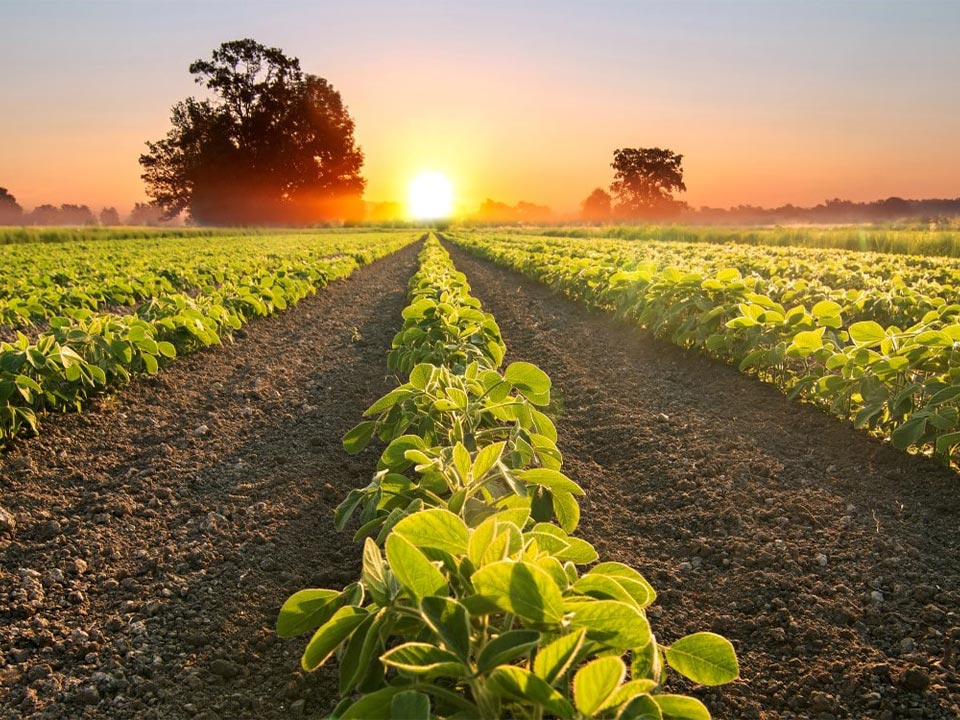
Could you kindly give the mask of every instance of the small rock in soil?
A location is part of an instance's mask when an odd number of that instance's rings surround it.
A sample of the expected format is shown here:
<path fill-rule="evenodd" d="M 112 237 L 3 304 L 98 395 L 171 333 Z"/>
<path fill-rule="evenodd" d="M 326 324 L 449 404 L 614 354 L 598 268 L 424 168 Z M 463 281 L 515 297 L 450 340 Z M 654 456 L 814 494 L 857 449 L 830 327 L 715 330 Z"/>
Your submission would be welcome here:
<path fill-rule="evenodd" d="M 13 514 L 1 506 L 0 507 L 0 534 L 13 534 L 16 527 L 16 520 Z"/>
<path fill-rule="evenodd" d="M 213 674 L 226 679 L 230 679 L 234 678 L 240 674 L 240 668 L 237 664 L 221 659 L 216 659 L 211 665 L 210 669 Z"/>
<path fill-rule="evenodd" d="M 911 667 L 904 671 L 899 679 L 899 685 L 909 692 L 923 692 L 929 685 L 930 680 L 928 672 L 924 669 L 919 667 Z"/>

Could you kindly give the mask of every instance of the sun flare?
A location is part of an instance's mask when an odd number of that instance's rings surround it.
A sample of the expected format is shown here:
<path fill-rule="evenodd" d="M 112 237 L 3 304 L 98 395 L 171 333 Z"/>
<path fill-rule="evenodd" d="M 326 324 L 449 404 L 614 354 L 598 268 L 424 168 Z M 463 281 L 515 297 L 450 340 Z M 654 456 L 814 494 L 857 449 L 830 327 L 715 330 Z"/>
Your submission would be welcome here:
<path fill-rule="evenodd" d="M 429 171 L 420 173 L 411 180 L 408 190 L 408 212 L 412 218 L 420 220 L 432 220 L 446 218 L 451 215 L 453 208 L 453 185 L 446 176 L 438 172 Z"/>

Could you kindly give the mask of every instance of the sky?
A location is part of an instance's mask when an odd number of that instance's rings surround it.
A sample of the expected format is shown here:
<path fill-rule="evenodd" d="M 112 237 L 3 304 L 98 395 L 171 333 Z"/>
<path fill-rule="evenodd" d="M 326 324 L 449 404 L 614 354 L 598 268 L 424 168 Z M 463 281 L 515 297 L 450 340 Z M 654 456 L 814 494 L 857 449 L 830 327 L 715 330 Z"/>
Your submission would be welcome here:
<path fill-rule="evenodd" d="M 960 1 L 676 0 L 509 1 L 375 0 L 232 1 L 214 0 L 0 0 L 0 180 L 27 209 L 43 202 L 117 206 L 123 212 L 145 197 L 137 160 L 147 141 L 161 138 L 168 130 L 170 106 L 199 90 L 186 68 L 225 41 L 248 36 L 300 58 L 304 70 L 325 77 L 340 91 L 356 122 L 356 136 L 365 153 L 368 201 L 405 200 L 409 181 L 419 170 L 439 171 L 451 178 L 459 206 L 477 206 L 486 198 L 547 204 L 559 212 L 573 212 L 594 187 L 609 185 L 614 148 L 662 146 L 683 154 L 687 192 L 680 197 L 693 206 L 814 204 L 835 196 L 859 201 L 896 195 L 909 198 L 960 197 Z"/>

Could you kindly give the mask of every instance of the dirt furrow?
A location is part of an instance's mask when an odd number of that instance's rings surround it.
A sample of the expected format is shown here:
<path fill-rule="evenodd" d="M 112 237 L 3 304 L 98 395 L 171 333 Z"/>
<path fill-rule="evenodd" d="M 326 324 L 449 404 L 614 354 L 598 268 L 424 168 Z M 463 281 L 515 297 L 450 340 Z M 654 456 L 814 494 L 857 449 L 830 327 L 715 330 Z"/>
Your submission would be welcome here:
<path fill-rule="evenodd" d="M 332 527 L 333 509 L 350 488 L 368 483 L 375 455 L 348 458 L 339 439 L 371 401 L 396 383 L 386 377 L 385 354 L 404 307 L 407 280 L 416 269 L 416 247 L 409 247 L 321 290 L 285 313 L 249 324 L 233 344 L 184 358 L 154 378 L 135 383 L 91 412 L 46 422 L 43 437 L 20 442 L 0 463 L 1 504 L 15 515 L 16 529 L 0 535 L 0 718 L 156 718 L 295 717 L 329 710 L 337 692 L 333 669 L 309 675 L 297 671 L 305 640 L 278 641 L 272 630 L 279 606 L 293 592 L 306 586 L 342 586 L 356 578 L 360 548 Z"/>
<path fill-rule="evenodd" d="M 723 365 L 656 340 L 629 324 L 591 311 L 517 274 L 476 258 L 447 243 L 458 267 L 467 274 L 475 293 L 500 324 L 510 359 L 536 362 L 550 374 L 555 384 L 555 409 L 566 470 L 587 489 L 581 530 L 605 557 L 638 566 L 661 593 L 651 613 L 654 629 L 665 643 L 696 630 L 720 631 L 737 645 L 743 680 L 729 687 L 697 691 L 719 718 L 960 718 L 960 678 L 956 673 L 960 639 L 960 534 L 958 523 L 960 477 L 924 458 L 908 456 Z"/>

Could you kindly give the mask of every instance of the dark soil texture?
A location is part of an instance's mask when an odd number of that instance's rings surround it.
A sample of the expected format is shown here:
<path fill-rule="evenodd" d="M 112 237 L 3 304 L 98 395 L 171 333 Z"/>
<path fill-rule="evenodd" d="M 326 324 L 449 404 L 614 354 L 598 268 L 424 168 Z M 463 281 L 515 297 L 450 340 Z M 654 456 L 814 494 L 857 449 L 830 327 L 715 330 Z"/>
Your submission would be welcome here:
<path fill-rule="evenodd" d="M 622 561 L 640 569 L 660 593 L 650 614 L 655 633 L 666 644 L 692 631 L 711 630 L 727 636 L 737 648 L 743 679 L 732 685 L 696 692 L 718 718 L 878 718 L 960 718 L 960 477 L 924 458 L 901 453 L 810 406 L 787 400 L 777 390 L 724 365 L 657 340 L 628 323 L 593 312 L 520 275 L 474 257 L 446 243 L 459 269 L 466 273 L 475 294 L 500 323 L 510 360 L 534 361 L 552 376 L 564 470 L 586 490 L 580 533 L 597 546 L 602 558 Z"/>
<path fill-rule="evenodd" d="M 272 629 L 280 606 L 290 594 L 305 587 L 342 587 L 359 575 L 360 546 L 333 528 L 333 509 L 350 489 L 367 484 L 375 466 L 375 451 L 351 459 L 339 441 L 373 400 L 397 384 L 386 373 L 386 353 L 406 302 L 407 281 L 416 269 L 416 245 L 359 270 L 276 316 L 250 323 L 231 344 L 179 359 L 156 377 L 136 382 L 86 414 L 46 419 L 41 437 L 20 441 L 0 462 L 0 505 L 13 516 L 0 516 L 0 718 L 286 718 L 319 715 L 336 703 L 335 667 L 309 675 L 300 671 L 299 659 L 307 639 L 279 640 Z"/>

